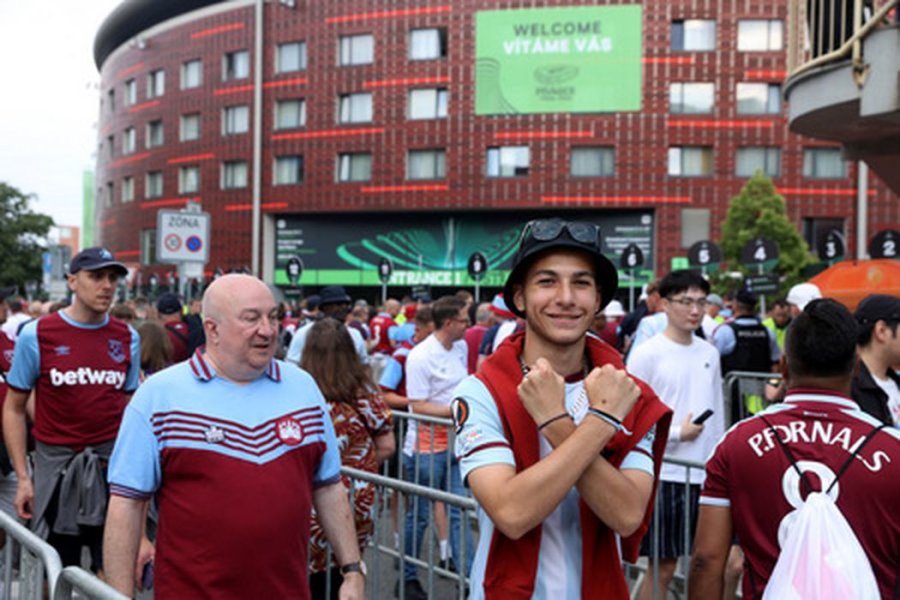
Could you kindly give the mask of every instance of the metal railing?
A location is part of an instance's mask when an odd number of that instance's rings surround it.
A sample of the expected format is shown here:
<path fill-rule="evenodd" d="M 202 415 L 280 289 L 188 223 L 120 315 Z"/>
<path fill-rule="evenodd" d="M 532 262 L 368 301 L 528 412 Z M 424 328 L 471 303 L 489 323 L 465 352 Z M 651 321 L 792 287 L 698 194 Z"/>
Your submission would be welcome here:
<path fill-rule="evenodd" d="M 732 371 L 723 378 L 723 395 L 725 406 L 726 425 L 729 426 L 758 412 L 774 400 L 767 396 L 767 384 L 770 380 L 775 381 L 780 381 L 782 377 L 779 373 L 739 371 Z"/>
<path fill-rule="evenodd" d="M 869 33 L 883 22 L 891 10 L 898 9 L 899 0 L 885 0 L 878 2 L 871 0 L 792 0 L 788 5 L 788 47 L 787 58 L 788 80 L 817 67 L 848 58 L 852 59 L 854 78 L 860 87 L 864 82 L 867 70 L 862 57 L 862 43 Z"/>
<path fill-rule="evenodd" d="M 128 596 L 122 594 L 101 580 L 93 574 L 79 567 L 70 566 L 63 569 L 58 578 L 51 600 L 71 600 L 76 597 L 97 600 L 128 600 Z"/>
<path fill-rule="evenodd" d="M 12 589 L 14 569 L 14 557 L 18 556 L 18 563 L 15 569 L 18 573 L 18 599 L 39 600 L 44 599 L 44 582 L 46 581 L 48 590 L 54 590 L 62 569 L 61 560 L 55 549 L 5 512 L 0 511 L 0 527 L 6 532 L 5 557 L 3 586 L 4 598 L 13 598 Z"/>

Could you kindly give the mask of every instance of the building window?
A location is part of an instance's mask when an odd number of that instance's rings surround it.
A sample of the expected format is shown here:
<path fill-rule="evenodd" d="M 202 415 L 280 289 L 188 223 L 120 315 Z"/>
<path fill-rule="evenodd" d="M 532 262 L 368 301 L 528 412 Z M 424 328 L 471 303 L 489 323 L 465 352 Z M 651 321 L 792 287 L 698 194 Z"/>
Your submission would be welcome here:
<path fill-rule="evenodd" d="M 278 100 L 275 105 L 275 129 L 287 129 L 303 127 L 306 123 L 306 114 L 305 101 L 302 99 Z"/>
<path fill-rule="evenodd" d="M 339 100 L 339 114 L 338 121 L 341 123 L 352 123 L 371 122 L 373 114 L 372 101 L 372 93 L 357 93 L 342 95 Z"/>
<path fill-rule="evenodd" d="M 782 110 L 780 85 L 765 83 L 737 83 L 736 90 L 737 114 L 749 115 L 772 114 L 780 114 Z"/>
<path fill-rule="evenodd" d="M 132 127 L 124 129 L 122 141 L 122 154 L 130 154 L 134 152 L 136 148 L 136 130 Z"/>
<path fill-rule="evenodd" d="M 846 178 L 848 174 L 847 169 L 847 164 L 842 158 L 840 149 L 834 148 L 805 148 L 803 151 L 803 177 L 818 179 L 841 178 Z"/>
<path fill-rule="evenodd" d="M 180 127 L 179 136 L 181 142 L 196 140 L 200 138 L 201 118 L 200 112 L 182 115 L 180 119 Z"/>
<path fill-rule="evenodd" d="M 203 73 L 202 62 L 199 58 L 182 63 L 181 72 L 181 89 L 189 89 L 198 87 L 202 85 Z"/>
<path fill-rule="evenodd" d="M 276 73 L 285 73 L 306 70 L 307 62 L 306 46 L 305 42 L 292 42 L 290 43 L 280 44 L 276 46 Z"/>
<path fill-rule="evenodd" d="M 164 70 L 161 69 L 152 71 L 147 75 L 147 98 L 154 98 L 163 96 L 165 91 L 165 74 Z"/>
<path fill-rule="evenodd" d="M 178 192 L 180 194 L 197 193 L 200 188 L 200 167 L 195 165 L 183 166 L 179 169 Z"/>
<path fill-rule="evenodd" d="M 114 112 L 115 108 L 115 90 L 112 88 L 110 88 L 107 93 L 108 95 L 108 106 L 110 112 Z"/>
<path fill-rule="evenodd" d="M 107 138 L 107 159 L 113 159 L 115 154 L 114 145 L 114 135 L 108 135 Z"/>
<path fill-rule="evenodd" d="M 716 24 L 714 20 L 674 20 L 672 24 L 672 32 L 671 39 L 673 51 L 711 51 L 715 49 L 716 35 Z"/>
<path fill-rule="evenodd" d="M 344 153 L 338 155 L 337 168 L 337 182 L 363 182 L 371 180 L 372 155 L 368 153 Z"/>
<path fill-rule="evenodd" d="M 157 147 L 163 145 L 164 141 L 164 132 L 162 120 L 156 120 L 147 123 L 145 144 L 147 148 Z"/>
<path fill-rule="evenodd" d="M 114 186 L 113 182 L 107 182 L 105 190 L 104 202 L 103 203 L 106 208 L 112 207 L 114 200 Z"/>
<path fill-rule="evenodd" d="M 249 129 L 249 107 L 245 105 L 238 106 L 226 107 L 223 111 L 222 131 L 223 135 L 245 134 Z"/>
<path fill-rule="evenodd" d="M 668 175 L 679 177 L 696 177 L 709 176 L 713 174 L 713 158 L 712 147 L 699 147 L 681 146 L 668 148 Z"/>
<path fill-rule="evenodd" d="M 670 83 L 670 113 L 675 114 L 708 114 L 713 112 L 714 98 L 714 83 L 699 83 L 691 82 L 689 83 Z"/>
<path fill-rule="evenodd" d="M 222 77 L 223 81 L 242 79 L 249 77 L 250 66 L 249 59 L 249 51 L 245 50 L 241 50 L 227 53 L 223 57 L 223 62 Z"/>
<path fill-rule="evenodd" d="M 574 177 L 605 177 L 614 175 L 614 149 L 611 147 L 572 147 L 570 155 L 570 174 Z"/>
<path fill-rule="evenodd" d="M 486 175 L 489 177 L 515 177 L 528 175 L 530 163 L 530 151 L 528 146 L 504 146 L 498 147 L 488 148 L 486 160 Z"/>
<path fill-rule="evenodd" d="M 409 91 L 408 100 L 408 116 L 410 120 L 425 119 L 446 118 L 448 113 L 448 90 L 443 88 L 428 88 L 426 89 L 414 89 Z"/>
<path fill-rule="evenodd" d="M 124 177 L 122 181 L 121 192 L 121 199 L 122 203 L 126 203 L 134 201 L 134 181 L 133 177 Z"/>
<path fill-rule="evenodd" d="M 681 248 L 688 248 L 696 242 L 710 240 L 710 231 L 711 213 L 710 209 L 700 208 L 683 208 L 681 211 Z"/>
<path fill-rule="evenodd" d="M 292 155 L 290 156 L 279 156 L 275 158 L 274 169 L 274 185 L 295 185 L 303 183 L 304 167 L 303 157 L 299 155 Z"/>
<path fill-rule="evenodd" d="M 156 228 L 151 229 L 146 229 L 142 230 L 140 235 L 141 247 L 141 265 L 150 265 L 156 263 Z"/>
<path fill-rule="evenodd" d="M 775 19 L 771 20 L 738 20 L 738 36 L 737 47 L 739 51 L 779 51 L 783 49 L 783 21 Z"/>
<path fill-rule="evenodd" d="M 758 170 L 770 177 L 779 177 L 781 174 L 781 150 L 776 147 L 746 147 L 737 149 L 735 164 L 735 175 L 741 177 L 752 177 Z"/>
<path fill-rule="evenodd" d="M 159 170 L 154 172 L 147 172 L 145 180 L 145 199 L 158 198 L 163 195 L 163 174 Z"/>
<path fill-rule="evenodd" d="M 446 150 L 442 149 L 434 149 L 432 150 L 412 150 L 408 152 L 407 161 L 406 177 L 410 180 L 433 179 L 442 179 L 446 177 Z"/>
<path fill-rule="evenodd" d="M 447 57 L 447 30 L 444 28 L 430 28 L 428 29 L 414 29 L 410 31 L 409 39 L 408 58 L 411 60 L 432 60 Z"/>
<path fill-rule="evenodd" d="M 247 185 L 248 166 L 246 161 L 227 161 L 222 164 L 221 189 L 234 189 L 245 188 Z"/>
<path fill-rule="evenodd" d="M 135 79 L 130 79 L 125 82 L 124 87 L 124 102 L 126 106 L 133 105 L 137 103 L 137 84 Z"/>
<path fill-rule="evenodd" d="M 361 34 L 363 35 L 341 36 L 339 40 L 339 65 L 344 66 L 370 64 L 374 61 L 374 36 L 371 34 Z"/>

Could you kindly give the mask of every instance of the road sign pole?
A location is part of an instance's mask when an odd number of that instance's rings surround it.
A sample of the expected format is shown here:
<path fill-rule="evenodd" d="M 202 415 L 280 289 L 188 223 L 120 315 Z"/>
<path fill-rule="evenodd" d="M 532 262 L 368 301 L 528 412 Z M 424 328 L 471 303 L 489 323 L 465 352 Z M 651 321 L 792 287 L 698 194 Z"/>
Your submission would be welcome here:
<path fill-rule="evenodd" d="M 480 280 L 476 280 L 475 285 L 475 301 L 476 307 L 480 302 Z"/>
<path fill-rule="evenodd" d="M 384 306 L 386 302 L 387 298 L 387 282 L 383 280 L 382 285 L 382 306 Z"/>
<path fill-rule="evenodd" d="M 632 281 L 629 287 L 629 312 L 633 311 L 635 306 L 634 299 L 634 283 L 635 285 L 634 276 L 634 270 L 630 268 L 629 273 Z"/>
<path fill-rule="evenodd" d="M 760 320 L 764 320 L 766 313 L 766 300 L 765 293 L 760 293 Z M 762 262 L 758 266 L 758 274 L 763 276 L 764 272 L 764 268 Z"/>

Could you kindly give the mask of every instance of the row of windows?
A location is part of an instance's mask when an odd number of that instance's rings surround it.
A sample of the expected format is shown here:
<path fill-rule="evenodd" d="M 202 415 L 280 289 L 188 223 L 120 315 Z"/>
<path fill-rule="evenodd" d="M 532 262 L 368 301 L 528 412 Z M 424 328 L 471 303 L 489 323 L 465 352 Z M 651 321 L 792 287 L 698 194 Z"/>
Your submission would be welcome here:
<path fill-rule="evenodd" d="M 410 61 L 433 60 L 447 56 L 447 33 L 445 28 L 412 29 L 409 34 L 407 55 Z M 343 66 L 370 64 L 374 61 L 374 36 L 370 34 L 340 36 L 338 41 L 337 64 Z M 275 72 L 280 74 L 304 71 L 307 67 L 307 50 L 304 40 L 275 45 Z M 250 54 L 248 50 L 239 50 L 225 53 L 222 58 L 221 78 L 224 82 L 249 78 L 250 73 Z M 182 62 L 180 70 L 180 89 L 185 90 L 199 87 L 204 83 L 203 61 L 199 58 Z M 151 99 L 163 96 L 165 92 L 165 70 L 158 69 L 148 73 L 146 77 L 146 98 Z M 124 104 L 128 106 L 138 103 L 138 82 L 135 77 L 124 82 Z M 110 111 L 115 109 L 115 90 L 110 88 L 108 95 Z"/>
<path fill-rule="evenodd" d="M 779 85 L 766 83 L 738 83 L 736 87 L 737 115 L 781 114 L 781 91 Z M 670 83 L 670 112 L 674 114 L 706 114 L 714 112 L 714 84 L 701 82 Z M 447 118 L 449 94 L 446 88 L 409 89 L 407 107 L 407 118 L 412 120 Z M 373 121 L 373 95 L 370 91 L 340 95 L 338 99 L 337 122 L 341 124 L 367 123 Z M 304 98 L 277 100 L 274 105 L 274 129 L 281 130 L 304 127 L 306 123 L 306 103 Z M 225 107 L 222 111 L 221 128 L 222 135 L 242 134 L 249 132 L 250 116 L 249 104 Z M 201 131 L 201 113 L 188 113 L 180 117 L 179 130 L 179 141 L 190 141 L 199 139 Z M 146 123 L 146 148 L 158 147 L 164 143 L 163 123 L 160 119 Z M 136 150 L 136 131 L 133 126 L 123 130 L 122 147 L 123 154 L 130 154 Z M 111 135 L 108 139 L 109 152 L 112 157 L 113 140 Z"/>
<path fill-rule="evenodd" d="M 691 146 L 677 146 L 668 148 L 668 175 L 676 177 L 700 177 L 713 175 L 713 151 L 711 147 Z M 485 160 L 485 175 L 494 178 L 528 176 L 530 168 L 530 150 L 528 146 L 500 146 L 487 149 Z M 614 175 L 615 152 L 613 147 L 571 147 L 569 174 L 573 177 L 608 177 Z M 781 176 L 781 149 L 774 147 L 746 147 L 737 149 L 735 157 L 735 176 L 749 177 L 759 170 L 772 177 Z M 810 178 L 843 178 L 847 176 L 847 166 L 838 149 L 826 148 L 806 148 L 803 155 L 803 176 Z M 411 180 L 442 179 L 446 177 L 446 149 L 408 150 L 406 164 L 406 179 Z M 371 180 L 373 154 L 364 152 L 339 154 L 336 161 L 335 178 L 337 182 L 365 182 Z M 273 185 L 300 185 L 304 178 L 304 159 L 302 155 L 275 156 L 273 164 Z M 220 189 L 239 189 L 248 186 L 248 162 L 239 160 L 220 163 Z M 200 192 L 201 170 L 199 165 L 184 165 L 178 169 L 178 194 L 188 194 Z M 163 174 L 160 170 L 146 173 L 144 184 L 144 198 L 151 199 L 163 196 Z M 134 177 L 123 177 L 121 189 L 121 202 L 134 201 L 135 186 Z M 112 199 L 112 183 L 108 183 L 108 202 Z"/>
<path fill-rule="evenodd" d="M 737 50 L 743 52 L 783 50 L 783 21 L 775 19 L 748 19 L 738 21 L 737 31 L 738 35 Z M 716 20 L 687 19 L 672 21 L 671 46 L 674 51 L 713 51 L 716 46 Z M 424 28 L 410 30 L 407 41 L 407 58 L 412 61 L 434 60 L 446 57 L 448 53 L 448 37 L 446 28 Z M 366 65 L 374 63 L 375 39 L 371 32 L 338 37 L 336 62 L 338 66 Z M 275 45 L 275 73 L 280 74 L 304 71 L 307 67 L 307 48 L 304 40 Z M 225 53 L 222 58 L 221 80 L 225 82 L 249 78 L 250 73 L 250 52 L 243 49 Z M 202 60 L 198 58 L 183 62 L 180 71 L 180 90 L 201 87 L 204 77 Z M 146 97 L 151 100 L 165 94 L 165 71 L 157 68 L 146 75 Z M 124 84 L 124 101 L 126 106 L 138 103 L 138 79 L 130 78 Z M 115 110 L 115 90 L 108 90 L 109 110 Z"/>

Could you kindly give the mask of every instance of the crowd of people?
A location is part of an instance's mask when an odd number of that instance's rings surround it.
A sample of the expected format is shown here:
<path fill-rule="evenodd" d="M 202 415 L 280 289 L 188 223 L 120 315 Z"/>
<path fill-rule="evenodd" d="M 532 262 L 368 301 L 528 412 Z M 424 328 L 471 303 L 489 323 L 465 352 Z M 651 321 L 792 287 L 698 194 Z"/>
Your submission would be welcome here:
<path fill-rule="evenodd" d="M 792 466 L 768 436 L 769 427 L 824 487 L 860 437 L 882 425 L 844 476 L 836 501 L 867 553 L 884 599 L 900 591 L 900 523 L 893 505 L 900 483 L 900 298 L 873 294 L 851 313 L 807 282 L 795 286 L 760 319 L 757 297 L 746 290 L 718 296 L 695 271 L 674 271 L 645 287 L 635 309 L 627 313 L 619 299 L 617 269 L 602 255 L 599 229 L 594 224 L 548 219 L 526 225 L 503 292 L 478 305 L 468 291 L 433 299 L 425 292 L 373 306 L 333 284 L 295 306 L 277 303 L 269 286 L 247 274 L 229 274 L 212 281 L 201 298 L 186 303 L 175 293 L 113 305 L 117 284 L 127 269 L 103 248 L 90 248 L 73 257 L 67 278 L 73 301 L 67 305 L 25 304 L 9 289 L 0 289 L 0 366 L 5 454 L 0 463 L 0 509 L 19 516 L 58 550 L 64 565 L 80 564 L 83 545 L 91 550 L 91 567 L 126 595 L 152 584 L 158 597 L 259 596 L 361 599 L 367 569 L 362 558 L 378 517 L 375 486 L 340 475 L 341 464 L 474 498 L 479 506 L 477 536 L 458 507 L 410 499 L 390 505 L 397 544 L 407 556 L 420 556 L 426 527 L 433 524 L 442 565 L 470 579 L 470 598 L 626 598 L 629 594 L 621 564 L 649 555 L 661 589 L 668 587 L 687 538 L 695 549 L 689 578 L 692 598 L 732 597 L 743 574 L 744 597 L 760 597 L 779 554 L 783 523 L 803 495 L 784 486 Z M 397 591 L 412 600 L 428 597 L 415 564 L 406 560 Z M 773 381 L 723 390 L 723 376 L 747 372 L 781 374 Z M 663 457 L 708 463 L 706 471 L 663 463 Z M 637 597 L 652 598 L 652 580 L 647 578 Z M 397 412 L 407 412 L 405 436 L 400 437 Z M 453 429 L 428 421 L 434 417 L 453 420 Z M 661 516 L 651 528 L 654 506 Z"/>

